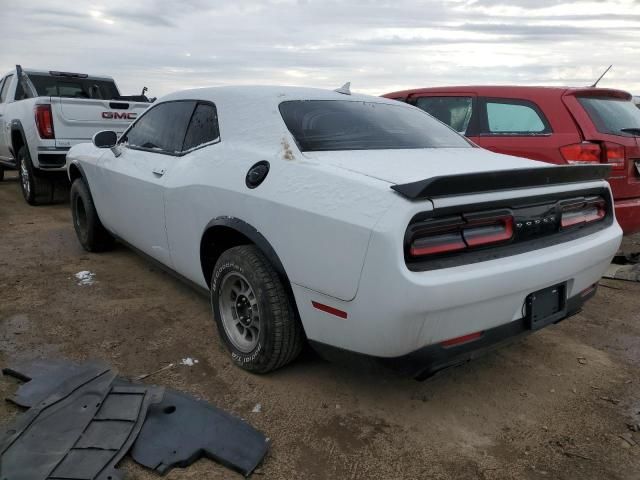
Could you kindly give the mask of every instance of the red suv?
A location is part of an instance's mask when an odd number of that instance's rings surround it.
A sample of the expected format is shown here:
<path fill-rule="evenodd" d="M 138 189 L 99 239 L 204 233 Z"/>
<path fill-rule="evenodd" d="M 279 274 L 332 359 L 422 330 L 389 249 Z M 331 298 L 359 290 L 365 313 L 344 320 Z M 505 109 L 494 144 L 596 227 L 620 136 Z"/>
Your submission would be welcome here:
<path fill-rule="evenodd" d="M 631 95 L 625 91 L 597 88 L 468 86 L 464 87 L 426 88 L 389 93 L 383 96 L 415 105 L 468 137 L 481 147 L 497 152 L 557 164 L 604 163 L 613 165 L 609 181 L 613 192 L 617 219 L 626 235 L 640 231 L 640 109 L 636 108 Z"/>

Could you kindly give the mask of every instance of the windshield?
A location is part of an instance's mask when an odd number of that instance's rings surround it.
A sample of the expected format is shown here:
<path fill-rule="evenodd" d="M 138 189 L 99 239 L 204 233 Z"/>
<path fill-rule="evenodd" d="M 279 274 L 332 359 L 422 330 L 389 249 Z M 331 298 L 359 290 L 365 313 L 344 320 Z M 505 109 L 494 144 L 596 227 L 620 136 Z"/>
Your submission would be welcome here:
<path fill-rule="evenodd" d="M 623 136 L 640 136 L 640 109 L 637 108 L 632 101 L 612 98 L 582 97 L 578 99 L 587 112 L 599 132 L 604 133 Z"/>
<path fill-rule="evenodd" d="M 401 149 L 415 149 L 444 147 L 471 148 L 471 144 L 463 137 L 417 108 L 373 102 L 329 100 L 304 100 L 302 101 L 288 101 L 280 104 L 280 111 L 287 127 L 296 140 L 300 149 L 306 151 Z"/>
<path fill-rule="evenodd" d="M 95 99 L 110 100 L 117 99 L 119 95 L 117 88 L 114 82 L 110 80 L 102 80 L 87 78 L 63 77 L 44 75 L 30 74 L 29 78 L 36 90 L 38 96 L 44 96 Z"/>

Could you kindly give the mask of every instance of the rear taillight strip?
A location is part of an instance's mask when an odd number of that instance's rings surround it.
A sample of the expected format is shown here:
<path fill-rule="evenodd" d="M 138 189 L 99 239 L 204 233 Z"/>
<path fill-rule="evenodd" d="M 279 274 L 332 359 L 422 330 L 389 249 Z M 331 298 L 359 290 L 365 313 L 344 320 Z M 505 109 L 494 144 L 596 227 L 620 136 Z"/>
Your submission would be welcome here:
<path fill-rule="evenodd" d="M 406 242 L 407 255 L 417 261 L 425 257 L 464 252 L 485 247 L 500 246 L 562 231 L 601 221 L 608 215 L 607 200 L 601 195 L 560 200 L 546 207 L 531 207 L 534 211 L 523 209 L 504 209 L 461 214 L 416 222 L 408 227 Z"/>
<path fill-rule="evenodd" d="M 561 216 L 561 228 L 565 229 L 599 221 L 606 217 L 606 207 L 603 199 L 596 199 L 594 200 L 587 201 L 579 205 L 570 205 L 563 208 Z"/>
<path fill-rule="evenodd" d="M 514 236 L 514 223 L 512 215 L 502 215 L 497 217 L 485 217 L 478 219 L 472 219 L 464 222 L 461 217 L 455 217 L 451 219 L 448 226 L 440 221 L 435 229 L 425 229 L 414 232 L 414 237 L 409 248 L 409 254 L 414 257 L 455 252 L 471 248 L 507 242 Z"/>
<path fill-rule="evenodd" d="M 487 224 L 471 224 L 471 226 L 463 230 L 464 240 L 469 247 L 473 247 L 501 242 L 507 241 L 511 239 L 513 235 L 513 216 L 505 216 L 491 221 Z"/>

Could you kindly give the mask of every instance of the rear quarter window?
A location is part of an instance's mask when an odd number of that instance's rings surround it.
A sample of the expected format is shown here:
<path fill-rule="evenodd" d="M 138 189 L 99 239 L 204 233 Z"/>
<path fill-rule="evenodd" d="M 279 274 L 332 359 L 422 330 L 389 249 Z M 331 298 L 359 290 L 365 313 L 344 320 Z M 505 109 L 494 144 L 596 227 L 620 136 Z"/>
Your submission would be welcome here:
<path fill-rule="evenodd" d="M 587 113 L 597 130 L 601 133 L 623 136 L 640 136 L 640 111 L 631 100 L 627 100 L 608 97 L 578 97 L 578 101 Z"/>
<path fill-rule="evenodd" d="M 216 108 L 213 104 L 205 103 L 199 103 L 196 108 L 193 114 L 187 130 L 182 151 L 185 152 L 213 142 L 220 139 L 217 112 Z"/>
<path fill-rule="evenodd" d="M 539 108 L 532 102 L 525 100 L 487 99 L 485 102 L 486 119 L 483 133 L 487 134 L 502 135 L 527 135 L 546 134 L 551 133 L 551 128 Z"/>

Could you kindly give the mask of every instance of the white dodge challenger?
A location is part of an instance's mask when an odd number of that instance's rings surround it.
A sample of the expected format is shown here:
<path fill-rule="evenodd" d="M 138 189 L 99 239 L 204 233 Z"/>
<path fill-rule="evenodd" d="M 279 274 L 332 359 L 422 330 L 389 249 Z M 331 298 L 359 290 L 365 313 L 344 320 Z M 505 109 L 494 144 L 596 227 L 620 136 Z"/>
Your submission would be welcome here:
<path fill-rule="evenodd" d="M 577 312 L 594 293 L 598 281 L 620 245 L 621 231 L 614 217 L 606 165 L 557 166 L 496 154 L 476 147 L 460 135 L 417 108 L 391 100 L 336 91 L 287 87 L 224 87 L 183 91 L 169 95 L 152 105 L 117 139 L 115 132 L 98 132 L 91 143 L 74 146 L 68 155 L 73 221 L 80 243 L 89 251 L 104 251 L 118 239 L 210 293 L 214 319 L 236 365 L 262 374 L 292 362 L 306 341 L 327 355 L 350 353 L 355 358 L 373 359 L 420 378 L 466 360 L 504 341 L 557 322 Z"/>

